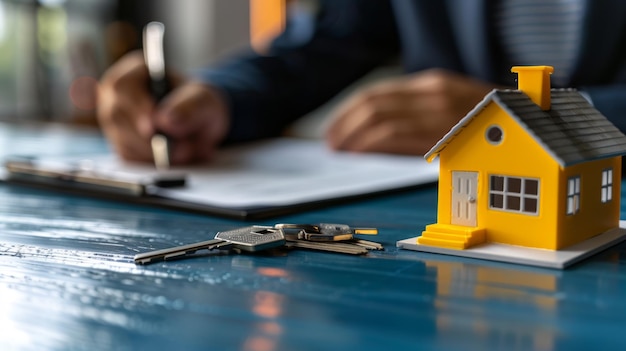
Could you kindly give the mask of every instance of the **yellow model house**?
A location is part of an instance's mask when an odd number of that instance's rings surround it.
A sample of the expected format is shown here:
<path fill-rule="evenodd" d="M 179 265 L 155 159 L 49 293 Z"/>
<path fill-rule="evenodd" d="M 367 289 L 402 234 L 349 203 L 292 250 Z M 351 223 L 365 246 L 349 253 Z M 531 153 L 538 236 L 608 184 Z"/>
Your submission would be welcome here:
<path fill-rule="evenodd" d="M 511 70 L 518 74 L 519 90 L 493 90 L 441 140 L 425 156 L 430 162 L 438 155 L 440 164 L 437 223 L 427 226 L 417 244 L 452 249 L 465 249 L 484 242 L 489 242 L 553 250 L 558 250 L 580 242 L 619 226 L 621 161 L 621 156 L 626 153 L 626 137 L 574 89 L 550 89 L 550 78 L 553 68 L 548 66 L 515 67 Z"/>

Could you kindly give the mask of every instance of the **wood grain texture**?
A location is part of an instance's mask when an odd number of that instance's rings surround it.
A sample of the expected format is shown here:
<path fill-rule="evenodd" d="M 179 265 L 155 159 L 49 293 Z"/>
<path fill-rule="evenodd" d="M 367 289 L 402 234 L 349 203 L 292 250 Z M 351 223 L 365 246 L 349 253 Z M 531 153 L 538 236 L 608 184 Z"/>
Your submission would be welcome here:
<path fill-rule="evenodd" d="M 395 241 L 418 235 L 425 225 L 436 221 L 436 187 L 432 187 L 271 219 L 256 224 L 333 222 L 380 229 L 377 238 L 386 248 L 362 257 L 300 250 L 234 255 L 211 253 L 187 260 L 143 266 L 133 265 L 132 256 L 138 252 L 208 239 L 217 232 L 251 223 L 75 196 L 0 184 L 0 350 L 150 350 L 419 350 L 568 350 L 587 349 L 618 350 L 626 344 L 626 244 L 618 245 L 564 271 L 534 268 L 396 249 Z M 624 205 L 621 218 L 626 218 Z"/>

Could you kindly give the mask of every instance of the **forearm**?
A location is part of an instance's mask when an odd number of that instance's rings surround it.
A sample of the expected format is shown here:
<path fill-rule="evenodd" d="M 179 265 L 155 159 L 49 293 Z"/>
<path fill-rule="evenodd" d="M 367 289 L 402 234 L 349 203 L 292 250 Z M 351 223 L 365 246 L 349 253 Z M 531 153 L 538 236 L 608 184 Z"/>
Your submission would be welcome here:
<path fill-rule="evenodd" d="M 232 120 L 228 141 L 237 141 L 277 135 L 291 122 L 325 102 L 349 84 L 382 63 L 386 62 L 398 52 L 397 36 L 393 18 L 386 2 L 361 0 L 339 1 L 322 3 L 323 8 L 316 21 L 314 31 L 310 37 L 304 41 L 293 36 L 289 26 L 283 35 L 275 40 L 266 56 L 248 52 L 213 69 L 202 71 L 202 79 L 222 91 L 227 101 Z"/>

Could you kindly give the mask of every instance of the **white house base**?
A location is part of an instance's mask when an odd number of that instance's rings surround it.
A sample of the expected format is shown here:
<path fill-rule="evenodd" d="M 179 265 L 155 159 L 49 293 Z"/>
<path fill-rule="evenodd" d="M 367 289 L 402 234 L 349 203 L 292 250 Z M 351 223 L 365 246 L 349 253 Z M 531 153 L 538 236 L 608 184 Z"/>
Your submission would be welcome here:
<path fill-rule="evenodd" d="M 620 228 L 612 229 L 582 242 L 560 250 L 552 250 L 531 248 L 497 243 L 486 243 L 463 250 L 450 249 L 418 244 L 417 237 L 397 241 L 396 246 L 403 249 L 481 259 L 511 263 L 552 268 L 563 269 L 622 241 L 626 240 L 626 221 L 620 221 Z"/>

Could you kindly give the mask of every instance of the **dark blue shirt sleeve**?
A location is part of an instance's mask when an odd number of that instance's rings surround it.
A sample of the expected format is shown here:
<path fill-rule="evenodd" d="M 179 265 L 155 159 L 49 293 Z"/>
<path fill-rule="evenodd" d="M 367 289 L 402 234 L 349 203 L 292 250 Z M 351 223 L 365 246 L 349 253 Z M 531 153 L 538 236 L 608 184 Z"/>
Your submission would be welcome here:
<path fill-rule="evenodd" d="M 262 55 L 249 51 L 200 73 L 202 79 L 222 92 L 227 101 L 231 117 L 231 127 L 226 141 L 243 141 L 279 135 L 287 125 L 327 101 L 345 87 L 376 67 L 398 56 L 399 47 L 397 30 L 389 1 L 379 0 L 320 0 L 319 10 L 311 22 L 308 35 L 306 25 L 298 22 L 303 19 L 297 16 L 289 18 L 284 33 L 274 40 L 266 54 Z"/>

